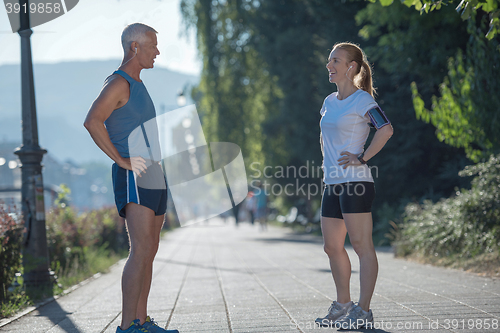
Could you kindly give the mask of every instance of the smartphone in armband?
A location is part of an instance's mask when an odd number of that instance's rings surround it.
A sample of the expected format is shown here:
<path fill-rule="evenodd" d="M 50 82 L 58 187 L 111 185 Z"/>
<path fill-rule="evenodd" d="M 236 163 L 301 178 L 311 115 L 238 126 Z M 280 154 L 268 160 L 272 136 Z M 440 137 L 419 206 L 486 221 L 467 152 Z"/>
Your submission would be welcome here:
<path fill-rule="evenodd" d="M 376 128 L 377 130 L 386 125 L 391 123 L 383 111 L 378 105 L 367 111 L 367 113 L 371 121 L 368 125 L 371 127 Z"/>

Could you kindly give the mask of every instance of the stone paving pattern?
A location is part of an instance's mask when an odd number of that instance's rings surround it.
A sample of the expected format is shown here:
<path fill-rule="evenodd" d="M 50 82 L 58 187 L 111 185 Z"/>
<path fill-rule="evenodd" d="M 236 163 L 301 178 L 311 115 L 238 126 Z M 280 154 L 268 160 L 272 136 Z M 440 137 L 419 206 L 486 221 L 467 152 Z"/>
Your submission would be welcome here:
<path fill-rule="evenodd" d="M 148 313 L 163 327 L 183 332 L 270 332 L 334 332 L 335 328 L 321 328 L 314 325 L 314 319 L 326 315 L 329 305 L 335 298 L 335 290 L 327 257 L 323 250 L 322 237 L 294 234 L 289 229 L 272 227 L 265 232 L 260 231 L 258 225 L 226 223 L 215 219 L 209 222 L 176 229 L 166 234 L 162 240 L 154 265 L 154 275 Z M 500 280 L 482 277 L 465 272 L 429 266 L 394 258 L 389 248 L 381 248 L 377 250 L 379 261 L 379 276 L 371 306 L 374 314 L 375 329 L 364 329 L 359 332 L 500 332 Z M 120 261 L 106 273 L 71 292 L 15 320 L 0 322 L 2 332 L 45 332 L 56 333 L 99 332 L 114 333 L 121 319 L 121 277 L 124 261 Z M 347 248 L 352 262 L 351 293 L 355 302 L 359 294 L 359 263 L 353 249 Z"/>

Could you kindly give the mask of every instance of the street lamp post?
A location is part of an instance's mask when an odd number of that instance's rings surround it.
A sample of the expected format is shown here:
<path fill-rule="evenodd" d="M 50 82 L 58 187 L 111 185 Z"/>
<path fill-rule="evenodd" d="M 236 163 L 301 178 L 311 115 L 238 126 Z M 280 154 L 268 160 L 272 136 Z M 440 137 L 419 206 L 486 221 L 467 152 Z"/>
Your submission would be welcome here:
<path fill-rule="evenodd" d="M 20 28 L 18 32 L 21 38 L 21 68 L 22 102 L 22 123 L 23 141 L 21 146 L 14 153 L 19 156 L 21 162 L 22 180 L 22 210 L 25 222 L 26 230 L 23 254 L 24 282 L 27 291 L 30 295 L 41 287 L 50 287 L 51 281 L 46 232 L 43 190 L 42 169 L 41 162 L 46 151 L 39 147 L 34 86 L 33 70 L 30 39 L 32 32 L 30 24 L 29 11 L 20 10 Z M 29 0 L 20 0 L 20 7 L 29 8 Z"/>

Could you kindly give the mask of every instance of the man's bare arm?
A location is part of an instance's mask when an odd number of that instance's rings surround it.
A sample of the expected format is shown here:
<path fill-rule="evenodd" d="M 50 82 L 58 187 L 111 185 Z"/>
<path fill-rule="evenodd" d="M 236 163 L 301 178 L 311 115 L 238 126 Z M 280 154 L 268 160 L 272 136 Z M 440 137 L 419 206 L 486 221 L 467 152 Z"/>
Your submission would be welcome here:
<path fill-rule="evenodd" d="M 124 105 L 127 101 L 129 97 L 129 85 L 127 81 L 119 77 L 115 77 L 108 80 L 105 84 L 99 95 L 93 103 L 88 113 L 84 123 L 85 128 L 88 130 L 92 138 L 98 147 L 115 162 L 121 167 L 125 169 L 132 170 L 138 174 L 146 169 L 144 160 L 140 158 L 136 161 L 132 161 L 128 158 L 123 158 L 111 141 L 108 133 L 104 124 L 105 120 L 109 117 L 114 110 Z"/>

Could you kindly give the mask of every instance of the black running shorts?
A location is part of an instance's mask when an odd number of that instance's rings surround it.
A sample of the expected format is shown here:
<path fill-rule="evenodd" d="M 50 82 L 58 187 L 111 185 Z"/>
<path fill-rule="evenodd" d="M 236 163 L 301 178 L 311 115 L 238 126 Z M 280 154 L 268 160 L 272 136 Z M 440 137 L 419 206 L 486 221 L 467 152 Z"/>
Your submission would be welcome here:
<path fill-rule="evenodd" d="M 325 217 L 343 219 L 343 214 L 348 213 L 362 213 L 371 212 L 371 208 L 375 195 L 375 187 L 373 182 L 349 182 L 345 183 L 330 185 L 326 185 L 324 190 L 322 199 L 321 216 Z"/>

